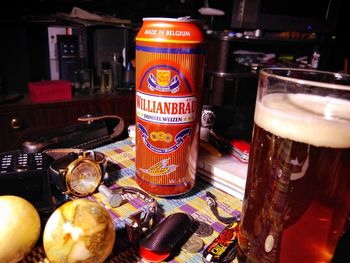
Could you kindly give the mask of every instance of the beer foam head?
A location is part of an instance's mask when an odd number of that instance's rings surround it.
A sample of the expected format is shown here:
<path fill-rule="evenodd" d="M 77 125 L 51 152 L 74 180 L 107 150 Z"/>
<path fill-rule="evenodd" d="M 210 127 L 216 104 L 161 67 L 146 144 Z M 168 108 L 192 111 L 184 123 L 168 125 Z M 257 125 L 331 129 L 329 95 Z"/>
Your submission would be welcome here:
<path fill-rule="evenodd" d="M 294 94 L 276 93 L 266 95 L 259 101 L 257 101 L 254 120 L 257 125 L 270 132 L 281 137 L 318 146 L 337 148 L 341 148 L 350 147 L 350 101 L 329 97 L 324 97 L 315 95 L 303 94 Z"/>

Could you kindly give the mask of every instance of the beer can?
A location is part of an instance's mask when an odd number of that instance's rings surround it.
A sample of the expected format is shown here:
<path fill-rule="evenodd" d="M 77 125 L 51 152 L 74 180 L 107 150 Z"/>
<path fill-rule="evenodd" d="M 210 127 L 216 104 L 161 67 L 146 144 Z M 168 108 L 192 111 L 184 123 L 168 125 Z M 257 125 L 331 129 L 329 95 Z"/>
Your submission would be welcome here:
<path fill-rule="evenodd" d="M 159 196 L 174 196 L 183 194 L 191 190 L 195 184 L 200 122 L 200 103 L 204 72 L 204 35 L 199 21 L 186 18 L 143 18 L 143 24 L 136 37 L 136 170 L 136 182 L 141 188 L 150 193 Z"/>

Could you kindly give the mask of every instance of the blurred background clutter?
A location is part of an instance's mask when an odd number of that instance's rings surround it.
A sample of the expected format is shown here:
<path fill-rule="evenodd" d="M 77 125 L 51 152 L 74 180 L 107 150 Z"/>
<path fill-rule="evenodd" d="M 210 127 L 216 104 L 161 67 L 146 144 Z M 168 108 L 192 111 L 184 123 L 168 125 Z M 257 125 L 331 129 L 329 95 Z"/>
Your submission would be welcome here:
<path fill-rule="evenodd" d="M 142 23 L 142 17 L 189 17 L 201 20 L 207 39 L 205 82 L 202 94 L 202 104 L 210 106 L 215 113 L 216 120 L 212 130 L 230 140 L 234 138 L 250 140 L 257 82 L 257 73 L 261 67 L 271 66 L 311 68 L 339 72 L 348 72 L 349 43 L 349 31 L 347 27 L 345 1 L 339 0 L 304 1 L 298 0 L 279 1 L 255 0 L 173 0 L 167 1 L 153 0 L 29 0 L 21 4 L 17 1 L 10 1 L 0 9 L 0 31 L 2 36 L 0 44 L 0 104 L 7 104 L 20 101 L 27 96 L 29 83 L 63 80 L 70 82 L 72 96 L 133 93 L 135 86 L 135 36 Z M 61 98 L 52 96 L 52 100 Z"/>

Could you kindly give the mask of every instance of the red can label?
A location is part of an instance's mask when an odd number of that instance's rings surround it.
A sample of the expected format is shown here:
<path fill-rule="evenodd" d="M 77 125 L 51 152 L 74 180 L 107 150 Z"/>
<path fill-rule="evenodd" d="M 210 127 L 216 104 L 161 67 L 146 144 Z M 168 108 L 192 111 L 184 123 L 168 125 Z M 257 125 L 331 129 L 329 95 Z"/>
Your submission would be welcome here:
<path fill-rule="evenodd" d="M 145 190 L 158 196 L 169 196 L 182 194 L 190 190 L 194 185 L 198 152 L 200 95 L 203 81 L 204 61 L 203 36 L 199 27 L 194 21 L 171 19 L 145 19 L 142 27 L 136 38 L 136 182 Z"/>

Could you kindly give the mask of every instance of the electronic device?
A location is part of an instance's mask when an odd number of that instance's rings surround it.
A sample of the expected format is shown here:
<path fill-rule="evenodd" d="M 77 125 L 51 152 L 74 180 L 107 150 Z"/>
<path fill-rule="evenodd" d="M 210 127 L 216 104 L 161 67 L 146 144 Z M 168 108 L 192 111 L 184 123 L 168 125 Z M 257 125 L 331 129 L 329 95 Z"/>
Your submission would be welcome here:
<path fill-rule="evenodd" d="M 72 73 L 80 67 L 80 60 L 87 59 L 87 37 L 86 28 L 82 26 L 78 25 L 52 25 L 47 27 L 47 41 L 43 41 L 44 43 L 46 42 L 48 46 L 49 59 L 50 79 L 53 80 L 63 79 L 70 80 L 72 79 Z M 73 44 L 73 47 L 69 46 Z"/>
<path fill-rule="evenodd" d="M 298 31 L 303 32 L 330 33 L 335 28 L 341 4 L 341 0 L 311 0 L 306 2 L 302 0 L 290 0 L 286 1 L 270 0 L 234 0 L 231 19 L 231 28 L 260 29 L 275 31 Z"/>
<path fill-rule="evenodd" d="M 39 153 L 22 153 L 18 151 L 12 152 L 0 153 L 0 195 L 14 195 L 22 197 L 34 205 L 34 206 L 38 211 L 40 215 L 48 214 L 53 211 L 54 205 L 51 193 L 50 181 L 49 177 L 48 168 L 51 162 L 51 158 L 45 154 Z"/>
<path fill-rule="evenodd" d="M 75 72 L 79 71 L 80 67 L 79 41 L 78 35 L 57 35 L 57 41 L 59 64 L 59 73 L 60 79 L 65 80 L 69 80 L 73 81 L 75 76 Z"/>

